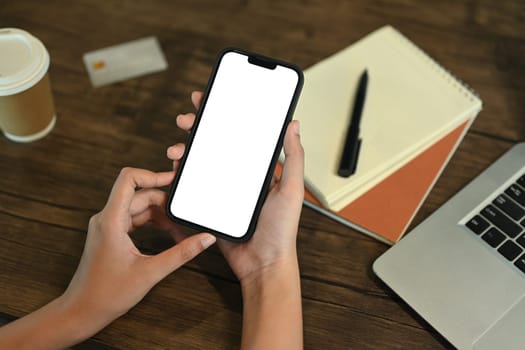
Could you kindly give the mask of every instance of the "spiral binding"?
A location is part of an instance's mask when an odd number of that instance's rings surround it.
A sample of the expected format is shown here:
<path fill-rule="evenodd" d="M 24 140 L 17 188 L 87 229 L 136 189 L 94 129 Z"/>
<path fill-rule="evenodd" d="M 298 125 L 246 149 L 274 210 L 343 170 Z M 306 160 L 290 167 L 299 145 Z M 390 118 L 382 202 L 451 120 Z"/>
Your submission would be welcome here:
<path fill-rule="evenodd" d="M 413 42 L 396 29 L 391 27 L 398 35 L 398 37 L 402 40 L 429 63 L 438 73 L 442 75 L 454 85 L 458 90 L 461 93 L 467 98 L 471 100 L 478 99 L 480 98 L 479 94 L 471 87 L 460 79 L 450 71 L 436 61 L 420 48 Z"/>

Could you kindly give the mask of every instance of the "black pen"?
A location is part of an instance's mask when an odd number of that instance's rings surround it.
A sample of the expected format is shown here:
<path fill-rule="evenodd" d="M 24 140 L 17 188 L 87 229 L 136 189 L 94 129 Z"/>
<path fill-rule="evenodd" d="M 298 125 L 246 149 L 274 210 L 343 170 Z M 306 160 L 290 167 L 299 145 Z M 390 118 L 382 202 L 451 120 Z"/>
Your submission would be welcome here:
<path fill-rule="evenodd" d="M 368 81 L 368 77 L 367 70 L 365 70 L 360 77 L 356 94 L 354 104 L 343 150 L 338 172 L 338 175 L 342 177 L 348 177 L 355 173 L 361 144 L 361 139 L 359 138 L 360 124 L 366 96 Z"/>

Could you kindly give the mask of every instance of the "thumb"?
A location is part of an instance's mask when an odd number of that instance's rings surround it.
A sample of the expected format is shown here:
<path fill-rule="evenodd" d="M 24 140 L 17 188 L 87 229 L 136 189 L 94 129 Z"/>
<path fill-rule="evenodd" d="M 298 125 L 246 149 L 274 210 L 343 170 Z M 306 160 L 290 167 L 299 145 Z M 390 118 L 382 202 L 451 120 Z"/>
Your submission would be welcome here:
<path fill-rule="evenodd" d="M 299 122 L 295 120 L 289 124 L 284 141 L 284 148 L 285 158 L 281 178 L 281 184 L 283 189 L 290 190 L 293 192 L 301 193 L 304 189 L 303 173 L 304 171 L 304 151 L 300 141 L 299 130 Z"/>
<path fill-rule="evenodd" d="M 215 236 L 208 233 L 201 233 L 189 237 L 181 241 L 171 248 L 149 259 L 148 260 L 150 274 L 157 283 L 171 273 L 183 265 L 191 260 L 209 247 L 214 244 L 216 240 Z"/>

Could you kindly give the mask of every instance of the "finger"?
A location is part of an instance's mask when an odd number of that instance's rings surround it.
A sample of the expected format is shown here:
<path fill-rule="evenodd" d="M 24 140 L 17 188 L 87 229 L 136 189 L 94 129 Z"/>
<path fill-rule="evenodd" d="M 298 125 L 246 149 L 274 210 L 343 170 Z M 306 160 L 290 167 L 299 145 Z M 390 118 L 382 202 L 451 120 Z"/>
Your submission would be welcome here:
<path fill-rule="evenodd" d="M 299 126 L 299 122 L 294 120 L 288 126 L 284 141 L 284 147 L 285 161 L 284 161 L 282 174 L 280 182 L 281 188 L 293 191 L 304 191 L 304 151 L 300 141 Z"/>
<path fill-rule="evenodd" d="M 155 207 L 150 207 L 140 213 L 136 214 L 137 215 L 132 216 L 130 225 L 129 232 L 133 231 L 135 228 L 143 226 L 147 224 L 153 223 L 155 221 L 156 211 Z"/>
<path fill-rule="evenodd" d="M 175 145 L 168 148 L 167 152 L 167 156 L 168 158 L 173 160 L 172 167 L 174 171 L 177 171 L 181 160 L 185 151 L 185 144 L 181 143 Z"/>
<path fill-rule="evenodd" d="M 183 240 L 171 248 L 157 255 L 146 260 L 149 269 L 148 274 L 154 278 L 154 282 L 157 283 L 169 274 L 191 260 L 210 246 L 215 243 L 216 239 L 213 235 L 206 233 L 199 233 L 201 234 L 194 235 Z"/>
<path fill-rule="evenodd" d="M 156 173 L 145 169 L 129 168 L 123 168 L 120 173 L 114 184 L 106 206 L 110 210 L 124 210 L 129 211 L 135 192 L 138 187 L 143 188 L 152 188 L 165 186 L 169 184 L 173 181 L 174 175 L 174 171 L 166 172 L 160 172 Z"/>
<path fill-rule="evenodd" d="M 204 94 L 200 91 L 193 91 L 191 95 L 191 99 L 194 106 L 197 111 L 199 109 L 202 102 L 203 96 Z"/>
<path fill-rule="evenodd" d="M 186 131 L 188 131 L 192 128 L 195 121 L 195 114 L 193 113 L 189 113 L 185 114 L 181 114 L 177 116 L 176 121 L 177 126 L 182 129 Z"/>
<path fill-rule="evenodd" d="M 271 188 L 272 188 L 279 182 L 279 178 L 275 175 L 273 175 L 271 180 L 270 187 Z"/>
<path fill-rule="evenodd" d="M 174 230 L 178 229 L 177 224 L 172 221 L 167 217 L 165 212 L 164 207 L 158 207 L 154 206 L 148 208 L 142 212 L 132 217 L 130 231 L 136 228 L 149 224 L 164 231 L 166 231 L 170 233 Z"/>
<path fill-rule="evenodd" d="M 129 212 L 131 216 L 136 215 L 145 210 L 149 207 L 154 206 L 162 207 L 166 204 L 167 195 L 164 191 L 157 189 L 151 188 L 146 189 L 142 189 L 136 192 L 131 202 Z"/>
<path fill-rule="evenodd" d="M 185 144 L 181 143 L 179 143 L 175 145 L 168 148 L 167 151 L 167 157 L 172 160 L 180 160 L 182 157 L 184 153 L 185 149 Z"/>

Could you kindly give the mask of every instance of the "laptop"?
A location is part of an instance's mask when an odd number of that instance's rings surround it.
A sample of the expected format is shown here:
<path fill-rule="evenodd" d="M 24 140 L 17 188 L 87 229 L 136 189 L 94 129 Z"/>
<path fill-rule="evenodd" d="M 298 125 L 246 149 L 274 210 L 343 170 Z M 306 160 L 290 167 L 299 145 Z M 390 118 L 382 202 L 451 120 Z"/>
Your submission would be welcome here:
<path fill-rule="evenodd" d="M 518 143 L 493 164 L 394 246 L 387 251 L 374 262 L 373 270 L 385 283 L 458 349 L 488 350 L 499 349 L 525 349 L 525 143 Z"/>

